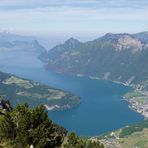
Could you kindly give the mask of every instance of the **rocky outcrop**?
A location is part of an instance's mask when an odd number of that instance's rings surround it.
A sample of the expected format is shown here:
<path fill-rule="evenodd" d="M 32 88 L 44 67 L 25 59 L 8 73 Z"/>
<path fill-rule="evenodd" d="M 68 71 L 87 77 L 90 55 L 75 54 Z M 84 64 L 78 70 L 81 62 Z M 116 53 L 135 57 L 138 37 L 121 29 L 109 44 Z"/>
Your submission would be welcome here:
<path fill-rule="evenodd" d="M 12 108 L 9 101 L 3 99 L 3 97 L 0 97 L 0 114 L 4 114 L 11 111 L 12 109 Z"/>

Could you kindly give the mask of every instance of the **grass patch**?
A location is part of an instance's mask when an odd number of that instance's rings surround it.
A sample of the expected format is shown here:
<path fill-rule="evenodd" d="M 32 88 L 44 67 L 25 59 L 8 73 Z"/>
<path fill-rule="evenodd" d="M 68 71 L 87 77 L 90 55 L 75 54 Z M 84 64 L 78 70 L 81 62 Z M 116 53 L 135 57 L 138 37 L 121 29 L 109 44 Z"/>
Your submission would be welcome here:
<path fill-rule="evenodd" d="M 133 91 L 135 92 L 130 92 L 124 95 L 124 97 L 128 99 L 136 97 L 142 97 L 144 95 L 139 92 L 137 92 Z"/>
<path fill-rule="evenodd" d="M 72 51 L 71 56 L 75 56 L 80 54 L 80 52 L 73 52 Z"/>
<path fill-rule="evenodd" d="M 33 86 L 29 81 L 22 79 L 12 76 L 10 78 L 6 79 L 3 83 L 9 85 L 11 84 L 15 84 L 21 87 L 23 87 L 27 89 L 30 88 L 34 87 Z"/>
<path fill-rule="evenodd" d="M 130 135 L 135 132 L 140 131 L 141 131 L 145 128 L 148 128 L 148 120 L 145 121 L 141 123 L 139 123 L 132 125 L 131 125 L 122 129 L 120 133 L 120 138 L 122 138 Z"/>
<path fill-rule="evenodd" d="M 140 140 L 142 141 L 138 141 L 135 145 L 135 147 L 138 146 L 136 147 L 143 148 L 147 143 L 148 145 L 148 140 Z"/>
<path fill-rule="evenodd" d="M 16 94 L 20 96 L 29 97 L 31 97 L 37 99 L 44 99 L 51 100 L 58 99 L 56 100 L 61 99 L 63 99 L 66 95 L 66 93 L 57 91 L 55 90 L 54 90 L 50 91 L 50 92 L 46 94 L 47 93 L 39 93 L 35 92 L 23 91 L 18 91 Z"/>
<path fill-rule="evenodd" d="M 132 148 L 136 147 L 141 148 L 148 148 L 148 129 L 143 129 L 142 131 L 136 132 L 126 137 L 120 139 L 120 141 L 123 141 L 121 142 L 120 142 L 121 148 Z"/>

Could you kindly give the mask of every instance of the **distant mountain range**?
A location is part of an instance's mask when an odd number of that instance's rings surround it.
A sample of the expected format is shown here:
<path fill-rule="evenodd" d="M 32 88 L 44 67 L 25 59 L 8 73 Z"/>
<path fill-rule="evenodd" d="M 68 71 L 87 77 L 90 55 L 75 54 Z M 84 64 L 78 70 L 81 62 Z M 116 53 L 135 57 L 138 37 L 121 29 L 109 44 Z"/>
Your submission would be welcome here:
<path fill-rule="evenodd" d="M 44 53 L 46 51 L 44 47 L 40 45 L 36 39 L 32 37 L 27 36 L 23 36 L 19 35 L 6 32 L 0 32 L 0 51 L 25 51 L 34 52 L 40 54 Z"/>
<path fill-rule="evenodd" d="M 69 39 L 63 44 L 57 45 L 42 56 L 42 59 L 47 62 L 47 69 L 51 71 L 59 72 L 64 73 L 75 75 L 82 75 L 100 78 L 103 79 L 115 81 L 119 81 L 128 84 L 138 84 L 148 79 L 148 32 L 141 32 L 143 33 L 131 34 L 126 33 L 120 34 L 116 34 L 108 33 L 105 35 L 92 41 L 87 42 L 83 43 L 73 38 Z"/>

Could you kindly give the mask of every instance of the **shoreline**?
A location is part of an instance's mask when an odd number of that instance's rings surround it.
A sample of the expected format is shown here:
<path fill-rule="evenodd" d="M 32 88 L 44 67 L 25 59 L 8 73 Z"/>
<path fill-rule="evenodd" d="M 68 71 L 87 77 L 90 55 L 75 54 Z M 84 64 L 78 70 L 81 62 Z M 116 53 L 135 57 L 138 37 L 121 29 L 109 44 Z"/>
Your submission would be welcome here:
<path fill-rule="evenodd" d="M 134 111 L 138 113 L 143 116 L 144 116 L 144 120 L 147 120 L 148 118 L 148 103 L 144 104 L 143 105 L 138 103 L 138 99 L 137 102 L 135 98 L 137 97 L 126 98 L 126 96 L 128 93 L 137 92 L 141 94 L 142 95 L 143 95 L 148 98 L 148 95 L 143 91 L 136 88 L 136 85 L 127 83 L 126 81 L 124 84 L 124 82 L 109 80 L 97 77 L 89 76 L 88 77 L 89 79 L 96 80 L 103 80 L 118 84 L 125 85 L 123 86 L 131 87 L 133 90 L 130 92 L 126 93 L 121 97 L 123 97 L 123 101 L 124 100 L 128 103 L 128 107 Z M 87 76 L 79 74 L 75 76 L 79 77 L 87 77 Z"/>
<path fill-rule="evenodd" d="M 118 84 L 122 84 L 122 85 L 134 88 L 132 84 L 131 86 L 130 84 L 118 81 L 106 79 L 100 78 L 99 77 L 87 76 L 79 74 L 75 75 L 77 77 L 86 77 L 93 80 L 102 80 L 115 83 Z"/>
<path fill-rule="evenodd" d="M 118 84 L 128 87 L 132 88 L 133 90 L 124 94 L 122 97 L 124 101 L 126 101 L 128 103 L 128 107 L 134 111 L 138 113 L 142 116 L 144 116 L 145 120 L 148 119 L 148 108 L 146 108 L 147 111 L 146 112 L 142 110 L 145 110 L 145 107 L 148 107 L 148 104 L 140 105 L 140 108 L 139 105 L 135 105 L 135 104 L 139 104 L 133 99 L 134 98 L 128 99 L 124 96 L 126 96 L 126 94 L 134 92 L 140 92 L 141 94 L 145 94 L 145 92 L 136 88 L 138 84 L 137 85 L 131 84 L 133 83 L 124 82 L 113 80 L 105 79 L 97 77 L 92 76 L 88 76 L 81 74 L 75 74 L 77 75 L 72 75 L 72 76 L 80 78 L 80 77 L 84 78 L 84 77 L 94 80 L 102 80 Z M 47 108 L 47 110 L 52 111 L 57 110 L 57 108 L 53 106 L 50 107 L 49 105 Z M 62 110 L 69 109 L 72 107 L 63 107 L 65 108 L 58 107 L 58 110 Z M 56 72 L 54 73 L 61 74 L 60 72 Z M 147 96 L 148 99 L 148 95 L 144 95 Z M 68 75 L 70 75 L 69 73 Z"/>

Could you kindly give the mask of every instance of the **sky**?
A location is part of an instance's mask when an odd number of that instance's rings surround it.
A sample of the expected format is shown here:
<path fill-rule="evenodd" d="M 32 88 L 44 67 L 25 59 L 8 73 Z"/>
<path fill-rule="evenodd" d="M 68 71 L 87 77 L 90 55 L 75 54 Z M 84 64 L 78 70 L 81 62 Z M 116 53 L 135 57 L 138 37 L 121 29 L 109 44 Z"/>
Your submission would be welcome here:
<path fill-rule="evenodd" d="M 0 29 L 1 31 L 5 30 L 14 32 L 30 34 L 52 34 L 50 35 L 59 34 L 64 34 L 79 35 L 85 34 L 89 35 L 94 34 L 103 34 L 109 32 L 114 32 L 112 33 L 121 32 L 127 32 L 131 33 L 135 32 L 148 31 L 148 0 L 0 0 Z"/>

